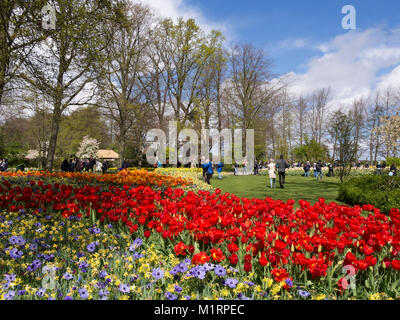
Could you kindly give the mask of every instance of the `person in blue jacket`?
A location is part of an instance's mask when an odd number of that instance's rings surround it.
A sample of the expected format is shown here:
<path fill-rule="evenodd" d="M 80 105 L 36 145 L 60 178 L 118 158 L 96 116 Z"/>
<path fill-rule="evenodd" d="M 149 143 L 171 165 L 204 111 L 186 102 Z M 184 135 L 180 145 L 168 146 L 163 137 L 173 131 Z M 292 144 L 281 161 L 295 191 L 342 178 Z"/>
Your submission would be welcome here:
<path fill-rule="evenodd" d="M 218 179 L 220 179 L 221 181 L 222 177 L 222 169 L 224 166 L 225 165 L 221 162 L 217 165 Z"/>
<path fill-rule="evenodd" d="M 206 172 L 205 181 L 207 184 L 211 184 L 210 181 L 214 172 L 213 169 L 212 163 L 208 158 L 202 165 Z"/>

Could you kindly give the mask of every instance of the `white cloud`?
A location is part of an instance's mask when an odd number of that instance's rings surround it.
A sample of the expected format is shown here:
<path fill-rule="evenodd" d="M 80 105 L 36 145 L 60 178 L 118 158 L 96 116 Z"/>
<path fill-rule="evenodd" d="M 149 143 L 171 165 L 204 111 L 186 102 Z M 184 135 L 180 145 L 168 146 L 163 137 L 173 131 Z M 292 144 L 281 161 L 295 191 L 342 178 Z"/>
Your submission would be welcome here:
<path fill-rule="evenodd" d="M 360 31 L 353 31 L 336 37 L 326 43 L 318 45 L 320 56 L 312 58 L 307 65 L 307 72 L 300 74 L 291 72 L 284 76 L 291 81 L 290 92 L 297 95 L 307 95 L 320 88 L 330 87 L 333 99 L 329 104 L 338 106 L 350 104 L 355 98 L 366 97 L 374 91 L 376 87 L 383 88 L 389 86 L 400 87 L 400 33 L 398 29 L 385 31 L 382 27 Z M 387 74 L 381 75 L 382 71 Z"/>
<path fill-rule="evenodd" d="M 400 88 L 400 64 L 398 67 L 394 68 L 391 72 L 386 74 L 381 77 L 377 85 L 377 89 L 379 90 L 383 90 L 390 87 L 396 88 Z"/>

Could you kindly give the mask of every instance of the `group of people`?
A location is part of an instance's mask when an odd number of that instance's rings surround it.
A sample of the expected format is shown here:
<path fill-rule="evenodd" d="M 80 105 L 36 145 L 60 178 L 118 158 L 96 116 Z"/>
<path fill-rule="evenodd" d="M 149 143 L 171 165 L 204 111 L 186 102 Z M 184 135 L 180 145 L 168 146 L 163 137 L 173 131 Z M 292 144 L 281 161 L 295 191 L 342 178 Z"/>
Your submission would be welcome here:
<path fill-rule="evenodd" d="M 64 172 L 103 172 L 103 174 L 107 172 L 107 170 L 111 167 L 111 163 L 108 161 L 100 162 L 100 161 L 93 158 L 85 159 L 80 159 L 76 158 L 74 159 L 64 159 L 61 165 L 61 170 Z"/>
<path fill-rule="evenodd" d="M 290 167 L 289 163 L 285 160 L 284 159 L 283 155 L 280 155 L 280 157 L 276 162 L 272 159 L 270 159 L 270 161 L 267 167 L 269 175 L 270 183 L 270 187 L 272 188 L 276 188 L 276 173 L 278 173 L 279 179 L 280 188 L 284 190 L 285 179 L 286 173 L 286 169 L 290 168 Z"/>
<path fill-rule="evenodd" d="M 328 176 L 330 177 L 334 177 L 334 171 L 335 165 L 331 163 L 328 164 L 324 163 L 320 160 L 318 160 L 318 161 L 312 164 L 308 161 L 303 165 L 304 172 L 304 176 L 306 177 L 310 177 L 311 169 L 313 170 L 313 174 L 316 179 L 317 177 L 317 181 L 322 179 L 323 175 L 322 172 L 322 168 L 327 166 L 328 168 Z"/>
<path fill-rule="evenodd" d="M 386 166 L 381 162 L 379 161 L 376 166 L 376 172 L 378 175 L 382 175 L 384 170 Z M 396 167 L 395 163 L 392 163 L 389 170 L 389 175 L 392 176 L 396 176 L 397 174 L 397 165 Z"/>
<path fill-rule="evenodd" d="M 207 160 L 202 159 L 201 164 L 203 171 L 203 176 L 207 184 L 211 184 L 211 181 L 210 181 L 214 173 L 214 167 L 213 162 L 208 159 L 205 159 Z M 218 173 L 218 179 L 222 179 L 222 170 L 224 166 L 224 163 L 220 162 L 215 167 Z"/>
<path fill-rule="evenodd" d="M 260 169 L 264 169 L 268 166 L 267 165 L 264 161 L 258 162 L 256 159 L 254 162 L 254 166 L 253 171 L 254 175 L 258 175 L 260 170 Z M 247 175 L 247 174 L 251 173 L 251 169 L 248 164 L 248 161 L 245 159 L 242 164 L 243 168 L 243 175 Z M 239 175 L 239 165 L 237 161 L 235 161 L 234 166 L 234 175 Z"/>

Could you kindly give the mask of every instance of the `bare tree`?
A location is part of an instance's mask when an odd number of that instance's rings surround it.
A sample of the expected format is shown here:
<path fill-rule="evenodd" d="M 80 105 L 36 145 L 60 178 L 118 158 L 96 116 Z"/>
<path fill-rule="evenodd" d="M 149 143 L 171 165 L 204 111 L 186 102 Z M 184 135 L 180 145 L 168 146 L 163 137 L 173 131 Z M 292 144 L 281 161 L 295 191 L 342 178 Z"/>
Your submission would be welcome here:
<path fill-rule="evenodd" d="M 38 168 L 41 169 L 45 164 L 45 160 L 47 155 L 47 151 L 48 147 L 51 128 L 51 104 L 43 99 L 37 92 L 32 91 L 24 100 L 24 104 L 29 113 L 32 113 L 27 130 L 28 140 L 32 148 L 38 151 Z"/>
<path fill-rule="evenodd" d="M 378 153 L 381 145 L 381 140 L 379 135 L 376 130 L 380 125 L 380 119 L 383 114 L 383 109 L 380 103 L 380 92 L 378 91 L 375 96 L 373 102 L 369 104 L 368 108 L 368 112 L 369 116 L 367 120 L 367 124 L 369 132 L 369 146 L 370 162 L 374 164 L 377 160 Z"/>
<path fill-rule="evenodd" d="M 246 129 L 250 128 L 254 126 L 254 121 L 260 114 L 268 99 L 272 97 L 271 91 L 265 89 L 271 79 L 272 75 L 270 71 L 271 62 L 266 58 L 262 49 L 257 49 L 249 44 L 244 45 L 236 45 L 231 51 L 229 57 L 229 78 L 227 82 L 226 95 L 232 107 L 232 111 L 241 128 Z"/>
<path fill-rule="evenodd" d="M 151 35 L 149 46 L 148 46 L 146 55 L 148 68 L 145 73 L 137 75 L 140 82 L 141 90 L 146 104 L 151 108 L 155 115 L 158 123 L 158 127 L 164 129 L 166 124 L 166 114 L 169 108 L 169 94 L 170 78 L 166 70 L 166 67 L 163 63 L 154 43 L 153 39 L 154 35 Z"/>
<path fill-rule="evenodd" d="M 298 130 L 297 133 L 299 138 L 299 142 L 300 146 L 302 146 L 305 132 L 305 126 L 306 114 L 308 110 L 307 100 L 302 96 L 300 96 L 296 104 L 295 105 L 295 111 L 297 115 L 298 126 Z"/>
<path fill-rule="evenodd" d="M 330 93 L 330 89 L 323 88 L 317 91 L 312 95 L 311 99 L 310 122 L 310 128 L 312 136 L 320 145 L 324 134 L 324 128 L 326 113 L 326 109 L 328 100 Z"/>
<path fill-rule="evenodd" d="M 118 133 L 117 138 L 121 163 L 125 158 L 127 147 L 128 132 L 134 125 L 137 119 L 136 115 L 141 112 L 142 105 L 140 101 L 142 94 L 142 88 L 139 80 L 141 74 L 146 72 L 146 68 L 145 59 L 149 42 L 149 33 L 151 26 L 153 16 L 149 8 L 138 4 L 132 4 L 126 3 L 119 6 L 116 17 L 105 26 L 109 39 L 108 44 L 105 49 L 106 59 L 99 68 L 101 75 L 98 79 L 98 86 L 100 98 L 96 104 L 103 108 L 105 112 L 118 126 Z"/>
<path fill-rule="evenodd" d="M 339 176 L 342 183 L 349 173 L 351 169 L 352 163 L 357 160 L 359 153 L 359 145 L 357 139 L 357 122 L 352 118 L 351 113 L 346 114 L 340 109 L 330 114 L 329 125 L 329 132 L 332 138 L 336 141 L 337 145 L 337 155 L 339 162 Z"/>

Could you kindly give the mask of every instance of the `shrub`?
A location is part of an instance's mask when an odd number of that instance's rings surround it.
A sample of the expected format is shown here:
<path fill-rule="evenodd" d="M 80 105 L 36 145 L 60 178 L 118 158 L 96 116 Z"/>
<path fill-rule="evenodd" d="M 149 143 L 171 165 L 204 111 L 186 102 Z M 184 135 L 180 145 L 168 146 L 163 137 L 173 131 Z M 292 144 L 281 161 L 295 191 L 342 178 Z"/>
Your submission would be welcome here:
<path fill-rule="evenodd" d="M 388 213 L 391 208 L 400 208 L 400 177 L 378 176 L 365 176 L 361 177 L 355 177 L 347 180 L 339 186 L 339 193 L 338 200 L 351 205 L 365 205 L 370 204 L 382 210 L 382 212 Z"/>
<path fill-rule="evenodd" d="M 387 165 L 390 166 L 391 166 L 392 162 L 393 163 L 397 166 L 395 167 L 400 167 L 400 158 L 388 157 L 386 160 Z"/>

